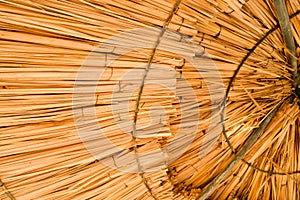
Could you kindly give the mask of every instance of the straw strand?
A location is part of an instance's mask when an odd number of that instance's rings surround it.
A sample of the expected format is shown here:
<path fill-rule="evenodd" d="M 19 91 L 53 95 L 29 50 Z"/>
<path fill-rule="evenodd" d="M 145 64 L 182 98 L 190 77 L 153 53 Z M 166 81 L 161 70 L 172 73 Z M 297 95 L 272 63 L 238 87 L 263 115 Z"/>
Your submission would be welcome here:
<path fill-rule="evenodd" d="M 3 20 L 0 24 L 2 39 L 0 101 L 1 140 L 0 172 L 6 185 L 15 199 L 153 199 L 151 193 L 158 199 L 197 199 L 203 189 L 222 171 L 260 124 L 265 115 L 282 99 L 291 94 L 291 66 L 287 65 L 289 54 L 282 51 L 284 46 L 281 30 L 277 28 L 265 38 L 246 60 L 231 87 L 226 102 L 226 118 L 223 132 L 229 139 L 225 142 L 221 124 L 212 131 L 221 135 L 215 143 L 208 142 L 210 121 L 216 115 L 209 115 L 216 105 L 211 103 L 211 95 L 217 94 L 219 90 L 210 93 L 206 83 L 220 76 L 227 86 L 241 60 L 264 35 L 278 23 L 272 0 L 263 1 L 207 0 L 187 0 L 181 2 L 176 14 L 170 15 L 176 1 L 162 0 L 126 0 L 34 1 L 5 0 L 1 2 Z M 208 198 L 215 199 L 245 198 L 252 199 L 299 199 L 298 183 L 291 181 L 299 175 L 287 175 L 300 169 L 298 152 L 299 148 L 299 113 L 296 103 L 290 105 L 286 103 L 254 144 Z M 188 61 L 182 66 L 182 57 L 170 52 L 179 47 L 172 42 L 168 43 L 169 52 L 157 50 L 154 56 L 153 49 L 159 38 L 150 34 L 146 37 L 152 40 L 150 48 L 129 52 L 121 56 L 107 68 L 97 86 L 95 97 L 95 109 L 97 120 L 91 119 L 80 105 L 74 104 L 79 111 L 78 119 L 72 115 L 72 100 L 73 86 L 78 70 L 91 50 L 108 39 L 124 31 L 142 27 L 160 27 L 159 34 L 165 29 L 168 23 L 167 29 L 192 38 L 203 46 L 217 67 L 218 74 L 204 63 L 200 70 L 206 72 L 199 75 Z M 166 157 L 155 156 L 157 152 L 176 152 L 183 148 L 176 137 L 180 127 L 185 127 L 184 138 L 190 138 L 189 133 L 196 130 L 195 138 L 182 156 L 172 162 L 166 161 Z M 170 83 L 165 70 L 152 70 L 154 63 L 162 64 L 166 70 L 171 66 L 176 72 L 176 84 L 168 88 L 148 86 L 148 80 L 153 75 L 161 84 Z M 198 103 L 179 104 L 181 99 L 190 98 L 179 78 L 185 77 L 195 93 Z M 84 114 L 87 120 L 80 128 L 92 132 L 84 142 L 78 136 L 78 128 L 74 127 L 74 120 L 81 120 Z M 151 64 L 150 55 L 154 59 L 140 95 L 139 106 L 136 101 L 147 64 Z M 131 44 L 144 44 L 144 39 L 139 34 L 120 39 Z M 292 29 L 295 42 L 299 48 L 299 20 L 292 19 Z M 299 10 L 300 0 L 286 2 L 289 14 Z M 200 121 L 193 114 L 183 117 L 182 111 L 192 112 L 195 108 L 199 109 Z M 213 148 L 208 154 L 200 157 L 198 153 L 202 149 Z M 189 125 L 199 121 L 198 129 L 190 130 Z M 136 107 L 136 130 L 133 136 L 133 121 Z M 83 82 L 89 89 L 92 77 Z M 129 89 L 132 83 L 136 87 L 133 95 Z M 7 199 L 6 194 L 2 191 L 0 199 Z M 151 105 L 160 105 L 161 109 L 152 109 Z M 101 135 L 94 123 L 101 125 Z M 107 51 L 115 44 L 107 44 Z M 119 148 L 117 153 L 110 143 Z M 128 102 L 128 109 L 121 107 Z M 138 173 L 122 173 L 133 170 Z M 131 73 L 133 68 L 139 75 Z M 89 150 L 95 151 L 95 158 Z M 220 101 L 224 98 L 223 89 Z M 271 176 L 277 173 L 283 176 Z M 95 71 L 97 66 L 90 66 Z M 86 148 L 90 143 L 92 148 Z M 181 52 L 186 53 L 184 47 Z M 93 163 L 96 158 L 99 162 Z"/>
<path fill-rule="evenodd" d="M 138 113 L 139 111 L 140 103 L 143 91 L 145 82 L 151 65 L 153 61 L 156 51 L 161 39 L 163 36 L 165 32 L 167 27 L 172 19 L 173 16 L 176 12 L 181 2 L 181 0 L 177 0 L 173 7 L 173 8 L 166 21 L 163 26 L 163 28 L 160 34 L 157 39 L 156 43 L 152 51 L 146 67 L 144 75 L 142 79 L 140 88 L 138 93 L 134 114 L 133 127 L 132 136 L 134 144 L 134 149 L 136 161 L 138 166 L 139 174 L 141 177 L 147 189 L 151 195 L 154 199 L 158 199 L 157 198 L 153 193 L 144 176 L 144 173 L 141 166 L 138 155 L 137 149 L 138 145 L 136 139 Z"/>
<path fill-rule="evenodd" d="M 6 195 L 10 200 L 15 200 L 15 199 L 7 188 L 4 184 L 0 178 L 0 186 Z"/>
<path fill-rule="evenodd" d="M 222 122 L 223 120 L 222 127 L 222 133 L 225 138 L 225 140 L 231 150 L 231 151 L 234 155 L 236 152 L 236 151 L 233 147 L 226 133 L 226 130 L 224 120 L 225 122 L 224 116 L 226 101 L 228 97 L 229 93 L 235 79 L 241 68 L 246 61 L 259 45 L 271 34 L 277 29 L 279 28 L 279 24 L 277 22 L 276 26 L 275 26 L 266 33 L 253 47 L 242 60 L 240 64 L 238 66 L 230 80 L 230 81 L 226 90 L 226 91 L 223 102 L 222 108 L 222 112 L 220 112 L 221 118 Z M 277 175 L 286 175 L 286 173 L 271 172 L 260 169 L 258 171 L 265 173 Z M 242 160 L 243 162 L 254 169 L 259 169 L 250 163 L 243 159 Z M 297 11 L 289 17 L 291 19 L 295 17 L 300 14 L 300 10 Z M 288 172 L 288 174 L 293 174 L 300 173 L 297 171 L 293 171 L 295 172 Z"/>
<path fill-rule="evenodd" d="M 226 176 L 233 168 L 242 158 L 252 146 L 260 135 L 270 123 L 275 116 L 276 116 L 277 112 L 283 104 L 283 102 L 280 103 L 280 104 L 276 106 L 276 108 L 271 111 L 264 119 L 261 123 L 260 125 L 248 139 L 245 144 L 239 152 L 234 156 L 226 167 L 208 184 L 204 190 L 199 200 L 205 200 L 215 189 L 224 179 Z"/>

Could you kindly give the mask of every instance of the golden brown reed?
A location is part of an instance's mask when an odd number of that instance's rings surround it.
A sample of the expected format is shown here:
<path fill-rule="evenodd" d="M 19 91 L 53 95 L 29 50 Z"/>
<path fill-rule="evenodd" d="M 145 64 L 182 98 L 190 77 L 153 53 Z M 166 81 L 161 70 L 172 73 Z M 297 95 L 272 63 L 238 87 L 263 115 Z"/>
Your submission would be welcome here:
<path fill-rule="evenodd" d="M 199 104 L 200 120 L 195 139 L 185 154 L 175 161 L 154 172 L 134 173 L 125 173 L 126 167 L 116 170 L 104 165 L 102 161 L 94 158 L 82 143 L 75 126 L 72 109 L 73 88 L 79 68 L 91 51 L 108 38 L 123 31 L 141 27 L 164 27 L 190 37 L 203 46 L 218 68 L 226 88 L 238 65 L 250 50 L 261 42 L 244 63 L 231 88 L 226 104 L 225 126 L 227 135 L 234 149 L 239 151 L 268 113 L 285 98 L 291 94 L 291 76 L 293 69 L 288 63 L 288 57 L 283 50 L 285 46 L 281 31 L 277 23 L 274 5 L 271 0 L 264 1 L 254 0 L 245 1 L 229 0 L 183 0 L 173 12 L 175 1 L 141 0 L 124 1 L 108 0 L 99 1 L 93 0 L 49 1 L 1 0 L 0 4 L 1 8 L 0 53 L 0 101 L 0 177 L 3 184 L 0 193 L 0 199 L 150 199 L 198 199 L 205 188 L 228 164 L 234 156 L 220 131 L 220 137 L 210 153 L 200 158 L 197 153 L 204 144 L 205 132 L 208 128 L 211 107 L 209 93 L 204 80 L 215 78 L 215 74 L 211 77 L 200 76 L 187 62 L 183 67 L 182 57 L 163 51 L 154 52 L 153 63 L 158 63 L 182 73 L 193 87 Z M 300 170 L 299 155 L 299 110 L 295 102 L 292 106 L 286 101 L 266 129 L 245 156 L 244 160 L 254 165 L 257 169 L 251 167 L 244 162 L 238 162 L 221 183 L 215 186 L 211 199 L 299 199 L 299 175 L 290 173 Z M 146 64 L 153 53 L 152 49 L 131 52 L 121 57 L 105 74 L 97 89 L 96 113 L 100 124 L 105 127 L 104 132 L 113 144 L 122 148 L 124 153 L 133 152 L 134 142 L 138 145 L 136 153 L 145 153 L 162 148 L 175 137 L 178 126 L 194 120 L 193 115 L 183 121 L 178 113 L 181 109 L 173 91 L 145 86 L 141 99 L 145 103 L 139 112 L 137 122 L 138 126 L 147 125 L 151 106 L 159 104 L 164 108 L 170 122 L 154 134 L 156 123 L 148 130 L 141 130 L 141 136 L 135 139 L 118 129 L 110 107 L 113 89 L 122 75 L 139 64 Z M 291 19 L 293 36 L 296 44 L 298 61 L 300 50 L 300 14 Z M 289 15 L 296 13 L 300 7 L 299 0 L 286 1 Z M 136 93 L 131 96 L 133 101 L 129 108 L 129 112 L 134 119 Z M 154 75 L 158 80 L 165 78 L 159 73 Z M 194 110 L 193 106 L 186 105 L 186 110 Z M 275 29 L 266 38 L 262 40 L 271 29 Z M 129 77 L 127 81 L 132 81 L 136 77 Z M 151 121 L 159 118 L 155 114 Z M 175 150 L 183 147 L 175 146 Z M 99 145 L 106 146 L 100 141 Z"/>

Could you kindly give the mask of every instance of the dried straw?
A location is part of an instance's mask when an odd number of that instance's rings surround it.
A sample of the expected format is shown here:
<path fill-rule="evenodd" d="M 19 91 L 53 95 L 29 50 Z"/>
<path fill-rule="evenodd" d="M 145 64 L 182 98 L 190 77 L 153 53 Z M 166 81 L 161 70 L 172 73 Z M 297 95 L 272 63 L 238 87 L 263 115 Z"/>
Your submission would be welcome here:
<path fill-rule="evenodd" d="M 183 199 L 195 199 L 208 197 L 212 199 L 299 199 L 299 158 L 299 111 L 296 98 L 293 104 L 288 103 L 295 96 L 292 92 L 292 74 L 296 69 L 287 52 L 291 51 L 284 42 L 291 36 L 285 37 L 280 26 L 273 1 L 195 0 L 169 1 L 148 0 L 118 1 L 111 0 L 97 1 L 93 0 L 47 1 L 1 0 L 0 5 L 1 9 L 0 36 L 0 87 L 0 153 L 0 199 Z M 91 51 L 111 37 L 129 29 L 157 27 L 162 31 L 160 37 L 171 30 L 200 44 L 213 60 L 227 89 L 225 113 L 211 116 L 212 108 L 222 108 L 211 104 L 208 82 L 213 82 L 218 76 L 216 72 L 204 67 L 201 75 L 182 56 L 166 51 L 153 48 L 127 52 L 107 68 L 97 85 L 94 103 L 82 102 L 95 107 L 98 122 L 104 135 L 99 135 L 91 117 L 82 113 L 87 119 L 80 129 L 92 132 L 83 143 L 75 123 L 82 118 L 75 116 L 72 109 L 85 111 L 80 104 L 73 106 L 74 86 L 80 68 Z M 285 1 L 295 48 L 295 56 L 299 61 L 300 45 L 300 0 Z M 171 89 L 140 84 L 148 78 L 167 85 L 174 77 L 169 76 L 170 69 L 176 72 L 175 77 L 178 81 L 176 94 Z M 213 145 L 206 138 L 211 120 L 219 120 L 222 115 L 224 119 L 223 132 L 219 125 L 212 128 L 217 137 L 217 143 Z M 157 152 L 165 151 L 166 147 L 181 156 L 169 164 L 165 158 L 156 158 Z M 143 36 L 137 35 L 135 37 L 123 38 L 129 44 L 144 44 Z M 187 50 L 174 41 L 167 43 L 169 51 L 181 48 L 183 53 Z M 269 112 L 275 115 L 266 128 L 262 127 Z M 126 114 L 134 121 L 134 125 L 121 122 Z M 212 150 L 202 158 L 198 153 L 204 147 Z M 188 90 L 191 86 L 196 96 L 196 107 Z M 185 140 L 191 142 L 189 148 L 181 155 Z M 114 151 L 104 138 L 119 147 L 120 151 Z M 115 117 L 111 106 L 112 102 L 116 104 L 115 108 L 121 118 Z M 176 139 L 176 133 L 181 127 L 186 133 Z M 199 124 L 195 131 L 190 128 L 196 118 Z M 205 66 L 210 64 L 204 56 L 199 61 Z M 126 85 L 138 86 L 139 90 L 133 92 Z M 167 122 L 161 124 L 162 108 Z M 159 43 L 158 34 L 148 36 Z M 176 95 L 187 97 L 180 106 L 180 99 Z M 283 101 L 282 105 L 275 114 L 273 109 Z M 93 76 L 83 88 L 89 89 Z M 223 89 L 215 90 L 215 94 L 223 94 Z M 122 107 L 129 99 L 128 110 Z M 180 114 L 182 110 L 188 113 L 184 118 Z M 134 130 L 127 135 L 120 126 L 125 130 Z M 137 173 L 127 173 L 133 169 L 138 169 Z M 92 72 L 98 68 L 89 65 Z M 189 81 L 189 85 L 184 84 L 183 78 Z M 86 146 L 94 146 L 90 152 Z M 192 141 L 190 134 L 196 132 Z M 162 68 L 156 68 L 156 64 L 160 64 Z M 133 68 L 136 74 L 129 73 Z M 255 139 L 247 146 L 254 135 Z M 129 156 L 132 151 L 135 159 Z M 119 80 L 128 74 L 125 80 Z M 136 67 L 143 65 L 147 68 Z"/>

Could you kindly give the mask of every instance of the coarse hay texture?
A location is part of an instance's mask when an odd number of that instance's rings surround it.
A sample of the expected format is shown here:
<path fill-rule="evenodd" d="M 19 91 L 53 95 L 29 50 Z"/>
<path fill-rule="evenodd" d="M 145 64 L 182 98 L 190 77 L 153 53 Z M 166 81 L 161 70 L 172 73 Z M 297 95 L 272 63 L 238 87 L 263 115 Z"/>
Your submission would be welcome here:
<path fill-rule="evenodd" d="M 300 198 L 299 179 L 300 166 L 299 141 L 300 125 L 298 100 L 293 93 L 293 75 L 295 68 L 291 62 L 294 57 L 299 64 L 300 44 L 300 0 L 285 1 L 295 48 L 294 55 L 286 45 L 286 39 L 279 22 L 274 2 L 270 0 L 144 0 L 51 0 L 47 1 L 1 0 L 0 5 L 0 160 L 0 200 L 13 199 L 57 199 L 201 199 L 206 195 L 208 199 L 285 199 L 296 200 Z M 201 46 L 190 60 L 181 55 L 191 56 L 190 50 L 182 44 Z M 96 76 L 98 72 L 97 59 L 101 60 L 104 69 L 101 77 Z M 147 30 L 135 35 L 121 33 L 138 29 Z M 149 40 L 152 48 L 132 49 L 134 45 L 143 47 Z M 81 79 L 79 73 L 81 69 L 91 70 Z M 110 42 L 115 36 L 119 37 L 120 46 Z M 78 93 L 82 87 L 91 98 L 85 99 L 86 94 Z M 196 69 L 192 62 L 198 63 L 201 67 Z M 102 62 L 107 58 L 111 59 L 111 63 Z M 167 48 L 159 48 L 162 42 Z M 211 101 L 214 94 L 217 101 Z M 172 160 L 165 155 L 172 155 Z M 89 134 L 81 135 L 80 131 Z M 117 51 L 124 53 L 116 55 Z"/>

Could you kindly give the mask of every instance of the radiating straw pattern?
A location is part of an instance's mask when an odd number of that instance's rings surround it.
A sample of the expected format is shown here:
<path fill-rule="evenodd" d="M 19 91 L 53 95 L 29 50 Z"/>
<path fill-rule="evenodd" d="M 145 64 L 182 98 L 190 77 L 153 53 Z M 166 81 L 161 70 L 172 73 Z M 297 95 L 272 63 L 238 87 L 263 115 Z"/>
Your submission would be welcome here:
<path fill-rule="evenodd" d="M 0 200 L 15 199 L 64 199 L 198 199 L 204 194 L 208 186 L 228 165 L 235 156 L 222 133 L 220 117 L 220 101 L 214 104 L 211 94 L 221 95 L 225 90 L 220 86 L 219 90 L 209 91 L 209 84 L 219 77 L 228 90 L 224 118 L 224 131 L 235 152 L 239 152 L 263 122 L 264 117 L 283 101 L 280 108 L 249 150 L 243 156 L 243 161 L 237 162 L 219 184 L 215 184 L 208 196 L 212 199 L 287 199 L 296 200 L 300 198 L 299 181 L 300 162 L 299 149 L 299 116 L 298 99 L 291 93 L 293 68 L 289 63 L 289 57 L 282 31 L 279 25 L 273 1 L 250 0 L 246 1 L 226 0 L 184 0 L 180 1 L 162 0 L 105 0 L 101 1 L 93 0 L 48 1 L 0 0 L 0 143 Z M 149 48 L 137 49 L 115 57 L 119 58 L 105 69 L 95 88 L 94 101 L 90 106 L 94 108 L 97 121 L 82 113 L 88 120 L 79 129 L 92 133 L 85 142 L 80 135 L 74 108 L 85 111 L 80 103 L 74 104 L 74 92 L 79 71 L 92 51 L 103 45 L 108 48 L 114 45 L 104 43 L 111 38 L 136 28 L 164 30 L 204 48 L 194 53 L 203 67 L 198 72 L 189 60 L 171 51 L 183 47 L 171 42 L 167 45 L 168 49 L 153 50 L 154 45 Z M 300 51 L 300 0 L 286 1 L 298 64 Z M 146 42 L 140 34 L 129 38 L 124 38 L 128 45 Z M 149 69 L 142 92 L 138 89 L 133 91 L 131 85 L 140 88 L 146 65 Z M 179 156 L 170 162 L 167 157 L 154 157 L 160 153 L 165 155 L 169 152 L 177 152 Z M 131 153 L 142 161 L 140 174 L 136 172 L 136 160 L 125 156 Z M 136 121 L 136 133 L 132 138 L 132 124 L 121 123 L 125 116 L 127 120 Z M 100 143 L 102 137 L 121 150 L 115 153 L 108 143 Z M 88 77 L 84 85 L 85 90 L 91 86 L 94 77 Z M 182 126 L 187 131 L 181 137 L 175 137 Z M 229 89 L 229 82 L 240 64 L 240 68 Z M 93 123 L 99 125 L 103 134 L 101 138 Z M 219 120 L 209 132 L 211 120 Z M 201 157 L 199 150 L 211 150 Z M 149 84 L 147 77 L 155 79 L 154 84 Z M 155 41 L 160 34 L 155 34 L 151 39 Z M 207 140 L 211 133 L 218 136 Z M 99 65 L 90 67 L 97 72 Z M 213 111 L 219 109 L 218 115 L 212 115 Z M 196 121 L 197 128 L 189 128 Z M 217 70 L 210 68 L 212 62 Z M 141 101 L 136 108 L 138 96 Z M 178 153 L 187 146 L 183 154 Z M 181 141 L 188 140 L 189 146 Z M 186 53 L 186 49 L 182 49 L 182 54 Z M 192 90 L 196 98 L 190 95 Z M 88 144 L 95 148 L 88 149 Z M 185 117 L 180 113 L 188 113 Z"/>

